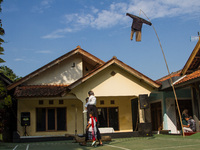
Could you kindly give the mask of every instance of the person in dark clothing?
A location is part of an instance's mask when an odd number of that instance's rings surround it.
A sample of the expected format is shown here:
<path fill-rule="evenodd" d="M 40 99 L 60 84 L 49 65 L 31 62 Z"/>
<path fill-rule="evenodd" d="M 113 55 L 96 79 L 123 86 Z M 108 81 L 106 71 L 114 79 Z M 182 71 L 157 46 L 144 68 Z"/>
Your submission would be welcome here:
<path fill-rule="evenodd" d="M 97 118 L 98 121 L 98 116 L 96 106 L 96 97 L 94 96 L 94 92 L 93 91 L 89 91 L 88 94 L 89 96 L 87 108 L 87 111 L 90 112 L 92 111 L 94 113 L 93 116 Z M 87 113 L 87 121 L 89 121 L 89 113 Z"/>
<path fill-rule="evenodd" d="M 133 19 L 133 20 L 131 28 L 131 40 L 133 40 L 133 36 L 135 31 L 136 33 L 136 41 L 141 41 L 141 32 L 143 23 L 144 23 L 151 26 L 152 24 L 152 23 L 144 19 L 134 15 L 127 13 L 125 14 Z"/>

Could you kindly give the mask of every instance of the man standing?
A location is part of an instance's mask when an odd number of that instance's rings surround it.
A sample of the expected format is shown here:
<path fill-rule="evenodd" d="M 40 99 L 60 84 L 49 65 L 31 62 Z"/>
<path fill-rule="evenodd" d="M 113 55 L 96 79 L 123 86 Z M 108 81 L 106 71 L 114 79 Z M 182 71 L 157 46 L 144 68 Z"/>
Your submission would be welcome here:
<path fill-rule="evenodd" d="M 89 96 L 87 110 L 87 122 L 89 119 L 89 112 L 93 111 L 91 112 L 95 113 L 92 115 L 97 118 L 98 121 L 98 118 L 96 106 L 96 97 L 94 96 L 94 92 L 93 91 L 89 91 L 88 94 Z"/>

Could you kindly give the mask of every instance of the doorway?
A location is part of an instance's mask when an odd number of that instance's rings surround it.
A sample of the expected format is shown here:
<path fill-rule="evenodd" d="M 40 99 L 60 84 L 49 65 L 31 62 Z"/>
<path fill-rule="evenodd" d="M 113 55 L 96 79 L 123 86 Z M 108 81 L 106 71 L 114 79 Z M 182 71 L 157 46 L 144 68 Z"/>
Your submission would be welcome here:
<path fill-rule="evenodd" d="M 138 124 L 137 126 L 139 120 L 139 116 L 137 115 L 139 115 L 138 108 L 138 98 L 134 99 L 131 100 L 132 112 L 132 126 L 134 132 L 135 130 L 136 132 L 137 128 Z"/>
<path fill-rule="evenodd" d="M 99 127 L 113 127 L 114 130 L 116 130 L 114 131 L 119 130 L 119 122 L 118 107 L 105 107 L 103 108 L 98 108 L 98 113 L 99 125 L 100 123 Z"/>
<path fill-rule="evenodd" d="M 158 131 L 162 130 L 162 121 L 163 123 L 162 115 L 161 102 L 157 102 L 155 103 L 151 103 L 151 117 L 152 127 L 152 131 Z"/>
<path fill-rule="evenodd" d="M 181 115 L 184 109 L 187 109 L 188 110 L 188 114 L 189 116 L 193 116 L 192 101 L 190 100 L 178 100 L 178 102 Z M 178 130 L 182 130 L 181 129 L 180 119 L 178 113 L 177 104 L 175 108 L 176 108 L 176 113 L 177 127 Z"/>

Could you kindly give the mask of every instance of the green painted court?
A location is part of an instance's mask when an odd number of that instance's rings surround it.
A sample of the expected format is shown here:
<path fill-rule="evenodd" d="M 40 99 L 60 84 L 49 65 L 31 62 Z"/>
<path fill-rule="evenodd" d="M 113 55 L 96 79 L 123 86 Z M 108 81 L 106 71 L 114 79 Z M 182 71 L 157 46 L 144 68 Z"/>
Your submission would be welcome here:
<path fill-rule="evenodd" d="M 104 146 L 91 147 L 89 142 L 87 146 L 81 146 L 77 143 L 73 143 L 73 141 L 56 141 L 46 142 L 26 143 L 0 143 L 0 149 L 3 150 L 67 150 L 65 149 L 74 150 L 87 150 L 91 149 L 102 150 L 100 149 L 109 150 L 165 150 L 169 149 L 182 150 L 195 150 L 200 149 L 200 133 L 195 134 L 197 135 L 191 135 L 193 136 L 182 138 L 184 137 L 172 135 L 155 135 L 152 137 L 144 137 L 124 138 L 114 139 L 110 142 L 104 142 Z"/>

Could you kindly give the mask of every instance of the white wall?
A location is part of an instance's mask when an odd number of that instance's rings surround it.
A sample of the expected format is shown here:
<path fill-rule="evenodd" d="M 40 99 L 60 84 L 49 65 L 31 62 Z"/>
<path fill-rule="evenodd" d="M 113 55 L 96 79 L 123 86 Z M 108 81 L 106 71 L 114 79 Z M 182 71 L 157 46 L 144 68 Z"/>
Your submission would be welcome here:
<path fill-rule="evenodd" d="M 62 62 L 61 63 L 54 66 L 48 69 L 37 76 L 27 81 L 25 84 L 32 85 L 51 84 L 70 84 L 72 83 L 83 76 L 82 71 L 82 61 L 81 57 L 76 57 L 77 58 L 73 57 Z M 73 63 L 75 64 L 75 67 L 72 67 Z"/>
<path fill-rule="evenodd" d="M 176 115 L 175 107 L 175 103 L 174 99 L 166 99 L 166 114 L 165 114 L 166 116 L 167 117 L 163 118 L 167 120 L 163 122 L 165 122 L 165 126 L 168 128 L 165 130 L 171 130 L 171 133 L 177 133 L 177 129 L 176 124 L 177 124 Z"/>

